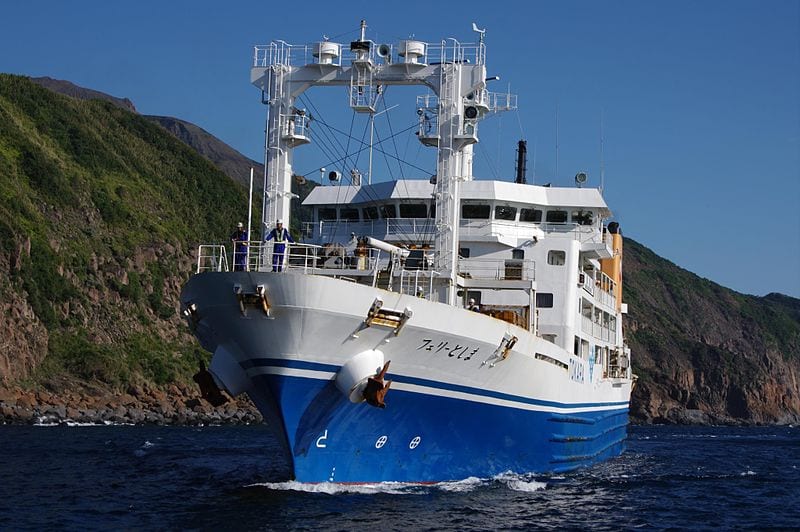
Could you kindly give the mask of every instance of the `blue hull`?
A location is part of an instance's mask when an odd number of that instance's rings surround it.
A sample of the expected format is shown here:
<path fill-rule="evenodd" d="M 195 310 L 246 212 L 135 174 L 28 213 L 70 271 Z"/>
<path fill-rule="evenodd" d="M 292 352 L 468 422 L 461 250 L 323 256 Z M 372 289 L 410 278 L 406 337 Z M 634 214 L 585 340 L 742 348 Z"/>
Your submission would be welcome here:
<path fill-rule="evenodd" d="M 403 482 L 434 482 L 472 477 L 489 477 L 508 471 L 518 473 L 567 471 L 619 455 L 624 449 L 628 411 L 627 404 L 611 404 L 599 411 L 562 414 L 551 411 L 535 411 L 443 396 L 437 396 L 392 389 L 388 395 L 385 409 L 350 403 L 330 380 L 271 374 L 255 376 L 251 395 L 269 422 L 283 426 L 285 456 L 296 480 L 303 482 L 376 482 L 388 480 Z M 403 376 L 390 376 L 396 382 L 403 382 Z"/>

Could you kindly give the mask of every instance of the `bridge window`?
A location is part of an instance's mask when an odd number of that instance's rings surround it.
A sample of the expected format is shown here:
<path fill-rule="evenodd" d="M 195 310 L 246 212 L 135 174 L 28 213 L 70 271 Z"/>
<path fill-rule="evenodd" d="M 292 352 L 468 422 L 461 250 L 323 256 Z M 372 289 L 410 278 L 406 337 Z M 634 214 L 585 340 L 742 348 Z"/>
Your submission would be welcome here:
<path fill-rule="evenodd" d="M 427 218 L 427 207 L 425 204 L 409 203 L 400 203 L 400 218 Z"/>
<path fill-rule="evenodd" d="M 460 247 L 458 252 L 460 257 L 463 258 L 469 258 L 470 256 L 470 248 L 462 247 Z"/>
<path fill-rule="evenodd" d="M 379 218 L 378 213 L 378 208 L 375 206 L 371 206 L 367 207 L 364 207 L 362 211 L 363 216 L 364 220 L 376 220 Z"/>
<path fill-rule="evenodd" d="M 397 216 L 396 212 L 396 208 L 394 204 L 387 204 L 385 205 L 381 205 L 380 208 L 381 217 L 385 219 L 388 218 L 396 218 Z"/>
<path fill-rule="evenodd" d="M 572 211 L 571 216 L 572 222 L 581 225 L 593 225 L 593 215 L 592 211 L 587 211 L 579 210 L 577 211 Z"/>
<path fill-rule="evenodd" d="M 509 220 L 513 221 L 516 217 L 517 208 L 505 205 L 499 205 L 495 207 L 495 219 L 502 220 Z"/>
<path fill-rule="evenodd" d="M 551 250 L 548 252 L 547 261 L 548 265 L 564 266 L 565 262 L 565 255 L 566 257 L 565 251 L 561 250 Z"/>
<path fill-rule="evenodd" d="M 359 215 L 359 210 L 356 208 L 340 208 L 340 219 L 344 221 L 358 222 L 360 220 Z"/>
<path fill-rule="evenodd" d="M 513 249 L 512 252 L 512 259 L 516 259 L 520 260 L 524 259 L 524 250 L 520 249 Z"/>
<path fill-rule="evenodd" d="M 542 219 L 542 215 L 543 211 L 539 209 L 522 208 L 520 211 L 520 221 L 527 222 L 540 223 Z"/>
<path fill-rule="evenodd" d="M 323 207 L 319 209 L 319 221 L 337 221 L 337 212 L 335 208 L 329 207 Z"/>
<path fill-rule="evenodd" d="M 568 218 L 568 212 L 563 210 L 548 210 L 546 217 L 546 221 L 549 223 L 566 223 Z"/>
<path fill-rule="evenodd" d="M 489 219 L 491 211 L 490 205 L 486 204 L 468 204 L 466 203 L 462 205 L 462 219 Z"/>

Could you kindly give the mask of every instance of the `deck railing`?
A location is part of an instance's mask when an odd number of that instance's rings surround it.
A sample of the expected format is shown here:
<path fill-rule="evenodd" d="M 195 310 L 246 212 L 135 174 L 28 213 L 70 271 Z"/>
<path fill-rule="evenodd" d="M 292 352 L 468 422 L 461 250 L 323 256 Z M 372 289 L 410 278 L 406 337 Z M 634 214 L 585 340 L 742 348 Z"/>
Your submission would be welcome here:
<path fill-rule="evenodd" d="M 375 270 L 381 266 L 382 255 L 379 249 L 368 249 L 363 252 L 355 252 L 339 245 L 322 246 L 300 243 L 286 243 L 284 253 L 276 253 L 273 242 L 250 241 L 240 245 L 234 245 L 231 251 L 226 250 L 225 245 L 199 245 L 196 273 L 206 272 L 296 270 L 306 273 L 334 270 Z M 389 258 L 384 258 L 384 265 Z"/>
<path fill-rule="evenodd" d="M 595 338 L 612 343 L 616 343 L 616 331 L 604 326 L 600 323 L 594 321 L 589 317 L 582 315 L 581 318 L 581 331 Z"/>
<path fill-rule="evenodd" d="M 408 242 L 432 241 L 436 232 L 435 220 L 431 218 L 387 218 L 375 220 L 326 220 L 314 222 L 304 222 L 301 228 L 304 238 L 318 242 L 334 242 L 347 240 L 353 232 L 359 236 L 369 235 L 382 240 Z M 597 227 L 568 223 L 563 224 L 518 222 L 501 220 L 477 219 L 461 219 L 459 233 L 461 237 L 487 237 L 530 238 L 533 227 L 545 232 L 548 238 L 566 238 L 582 242 L 602 241 L 604 237 L 598 231 Z"/>
<path fill-rule="evenodd" d="M 314 56 L 316 44 L 293 45 L 277 39 L 268 45 L 259 45 L 254 47 L 253 60 L 253 67 L 268 67 L 273 65 L 296 66 L 301 66 L 321 63 L 320 58 Z M 453 38 L 439 43 L 425 43 L 423 56 L 416 60 L 420 64 L 433 64 L 457 62 L 461 63 L 484 64 L 486 51 L 484 43 L 472 44 L 461 44 Z M 332 65 L 338 66 L 351 64 L 354 59 L 361 58 L 342 43 L 338 56 L 329 59 Z M 368 58 L 377 64 L 377 46 L 371 46 L 368 52 Z M 391 45 L 390 55 L 397 56 L 397 50 Z M 395 62 L 402 62 L 402 58 L 396 57 Z"/>
<path fill-rule="evenodd" d="M 535 261 L 528 259 L 491 259 L 471 258 L 469 259 L 459 259 L 458 264 L 458 273 L 462 276 L 475 279 L 504 280 L 535 280 Z"/>
<path fill-rule="evenodd" d="M 200 245 L 198 249 L 197 264 L 196 273 L 211 271 L 219 272 L 228 271 L 228 264 L 226 252 L 224 245 Z"/>

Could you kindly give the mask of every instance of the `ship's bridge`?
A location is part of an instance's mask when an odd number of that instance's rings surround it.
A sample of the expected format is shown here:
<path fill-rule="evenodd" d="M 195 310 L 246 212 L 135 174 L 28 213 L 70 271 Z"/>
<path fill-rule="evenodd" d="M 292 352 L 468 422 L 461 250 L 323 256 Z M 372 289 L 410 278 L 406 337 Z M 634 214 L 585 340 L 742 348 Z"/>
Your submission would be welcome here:
<path fill-rule="evenodd" d="M 538 186 L 496 181 L 467 181 L 461 186 L 460 238 L 462 242 L 498 242 L 514 247 L 533 237 L 545 234 L 587 241 L 600 234 L 603 221 L 612 215 L 598 189 L 586 188 Z M 305 240 L 318 244 L 347 240 L 351 234 L 368 235 L 391 242 L 417 245 L 430 243 L 436 230 L 435 217 L 434 185 L 422 180 L 404 180 L 360 186 L 317 186 L 302 204 L 314 207 L 314 221 L 304 223 L 302 230 Z"/>

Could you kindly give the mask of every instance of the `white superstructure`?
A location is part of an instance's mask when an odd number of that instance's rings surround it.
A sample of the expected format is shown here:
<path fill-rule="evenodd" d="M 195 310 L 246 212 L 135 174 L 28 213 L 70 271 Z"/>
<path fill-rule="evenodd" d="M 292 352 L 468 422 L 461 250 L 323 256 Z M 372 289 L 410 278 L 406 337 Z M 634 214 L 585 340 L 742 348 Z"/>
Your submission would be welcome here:
<path fill-rule="evenodd" d="M 625 363 L 616 356 L 624 353 L 620 314 L 624 307 L 617 304 L 617 281 L 612 277 L 613 237 L 606 226 L 611 213 L 597 188 L 539 186 L 497 181 L 471 180 L 461 184 L 461 204 L 457 272 L 460 305 L 466 306 L 469 299 L 475 299 L 486 313 L 491 309 L 513 311 L 520 316 L 519 322 L 529 319 L 537 334 L 588 360 L 591 353 L 608 373 L 608 362 Z M 435 187 L 421 179 L 365 186 L 318 186 L 308 196 L 303 205 L 314 207 L 314 221 L 304 223 L 303 232 L 307 242 L 323 246 L 338 242 L 346 248 L 351 235 L 368 235 L 393 244 L 418 249 L 417 254 L 430 257 L 436 229 L 433 196 Z M 435 273 L 431 259 L 417 263 L 405 273 L 417 281 L 410 287 L 411 293 L 428 295 L 429 278 Z M 355 266 L 355 261 L 341 261 L 345 267 Z"/>

